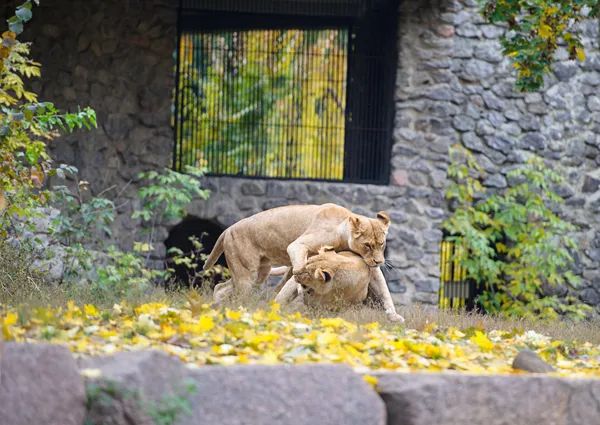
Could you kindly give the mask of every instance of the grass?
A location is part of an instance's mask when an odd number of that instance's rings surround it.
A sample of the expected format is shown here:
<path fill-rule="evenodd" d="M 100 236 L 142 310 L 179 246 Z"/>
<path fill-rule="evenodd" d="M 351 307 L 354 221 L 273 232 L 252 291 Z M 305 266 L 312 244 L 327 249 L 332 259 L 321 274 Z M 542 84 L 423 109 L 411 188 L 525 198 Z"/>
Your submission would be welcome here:
<path fill-rule="evenodd" d="M 30 270 L 30 258 L 6 245 L 0 246 L 0 305 L 18 306 L 20 311 L 32 310 L 38 307 L 65 307 L 69 300 L 75 300 L 78 305 L 90 304 L 102 309 L 111 309 L 114 303 L 124 302 L 132 306 L 155 302 L 181 307 L 186 303 L 186 292 L 180 290 L 166 291 L 158 286 L 149 291 L 131 296 L 124 300 L 105 296 L 101 298 L 87 285 L 68 285 L 52 286 L 46 283 L 44 277 Z M 600 344 L 600 323 L 593 321 L 574 323 L 564 321 L 548 323 L 526 319 L 509 319 L 505 317 L 460 311 L 440 310 L 432 310 L 430 306 L 413 305 L 402 307 L 398 311 L 406 320 L 406 327 L 421 331 L 434 324 L 443 329 L 454 328 L 461 330 L 476 328 L 501 331 L 530 330 L 550 337 L 554 340 L 588 342 L 595 345 Z M 340 317 L 357 325 L 378 322 L 385 329 L 392 329 L 396 325 L 389 323 L 382 310 L 363 306 L 355 306 L 338 313 L 334 313 L 322 310 L 308 310 L 303 315 L 311 320 L 326 317 Z M 270 310 L 269 302 L 274 296 L 271 288 L 261 288 L 246 299 L 232 299 L 225 306 L 235 310 L 241 306 L 249 311 Z M 199 293 L 206 302 L 212 300 L 212 291 L 203 288 Z"/>

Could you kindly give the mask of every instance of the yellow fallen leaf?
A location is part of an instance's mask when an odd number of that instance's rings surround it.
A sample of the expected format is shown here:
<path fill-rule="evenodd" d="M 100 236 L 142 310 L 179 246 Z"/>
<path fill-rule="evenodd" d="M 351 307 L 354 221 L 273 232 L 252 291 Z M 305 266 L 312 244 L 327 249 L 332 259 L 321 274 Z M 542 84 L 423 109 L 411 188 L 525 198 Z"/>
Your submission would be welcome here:
<path fill-rule="evenodd" d="M 363 375 L 363 379 L 374 388 L 378 382 L 378 379 L 375 377 L 371 375 Z"/>
<path fill-rule="evenodd" d="M 586 60 L 585 51 L 581 48 L 576 48 L 576 55 L 579 60 L 579 61 L 583 62 Z"/>
<path fill-rule="evenodd" d="M 200 318 L 198 323 L 200 332 L 208 332 L 212 330 L 215 326 L 214 322 L 212 317 L 206 315 L 202 315 Z"/>
<path fill-rule="evenodd" d="M 494 343 L 491 341 L 489 339 L 483 332 L 479 331 L 475 331 L 475 335 L 474 336 L 470 338 L 470 341 L 474 343 L 478 346 L 485 352 L 487 352 L 491 351 L 494 347 Z"/>
<path fill-rule="evenodd" d="M 84 306 L 84 311 L 87 316 L 99 316 L 99 313 L 95 306 L 86 304 Z"/>

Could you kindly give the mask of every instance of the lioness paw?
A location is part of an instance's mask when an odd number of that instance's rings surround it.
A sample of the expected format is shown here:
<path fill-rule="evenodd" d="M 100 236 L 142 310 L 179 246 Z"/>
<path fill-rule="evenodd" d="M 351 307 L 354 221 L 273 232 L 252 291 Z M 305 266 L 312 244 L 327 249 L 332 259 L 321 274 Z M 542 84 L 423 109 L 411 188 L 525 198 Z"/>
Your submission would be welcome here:
<path fill-rule="evenodd" d="M 387 314 L 388 320 L 390 320 L 392 322 L 400 324 L 404 324 L 405 323 L 405 319 L 400 315 L 394 312 L 390 312 L 388 313 Z"/>

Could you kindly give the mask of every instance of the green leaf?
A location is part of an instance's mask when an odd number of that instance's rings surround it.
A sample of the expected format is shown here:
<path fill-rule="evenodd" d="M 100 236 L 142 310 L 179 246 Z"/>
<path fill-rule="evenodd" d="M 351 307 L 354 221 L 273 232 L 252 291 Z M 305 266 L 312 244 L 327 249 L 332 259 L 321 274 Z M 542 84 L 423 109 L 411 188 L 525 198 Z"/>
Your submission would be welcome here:
<path fill-rule="evenodd" d="M 16 16 L 23 22 L 28 22 L 32 17 L 31 5 L 30 3 L 26 3 L 26 4 L 17 8 L 16 12 Z"/>
<path fill-rule="evenodd" d="M 18 35 L 19 33 L 20 35 L 23 31 L 23 25 L 21 20 L 17 18 L 17 20 L 12 22 L 11 23 L 9 19 L 9 30 L 13 32 Z"/>

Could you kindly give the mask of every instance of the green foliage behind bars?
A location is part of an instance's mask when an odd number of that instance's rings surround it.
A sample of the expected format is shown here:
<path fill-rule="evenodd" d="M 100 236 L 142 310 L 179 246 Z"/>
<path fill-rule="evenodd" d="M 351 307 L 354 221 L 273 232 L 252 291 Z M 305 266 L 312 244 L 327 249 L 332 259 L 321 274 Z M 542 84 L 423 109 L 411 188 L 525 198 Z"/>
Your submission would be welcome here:
<path fill-rule="evenodd" d="M 456 255 L 460 263 L 467 271 L 467 277 L 474 279 L 486 289 L 479 301 L 487 312 L 503 314 L 509 316 L 538 317 L 544 319 L 556 319 L 561 312 L 576 320 L 584 318 L 591 308 L 568 296 L 564 303 L 555 296 L 546 296 L 541 289 L 543 282 L 553 286 L 568 283 L 573 287 L 580 284 L 579 278 L 567 268 L 574 262 L 571 252 L 578 248 L 569 234 L 577 228 L 552 211 L 550 204 L 559 205 L 564 201 L 552 190 L 552 186 L 563 182 L 563 178 L 556 172 L 548 168 L 540 158 L 533 156 L 525 165 L 508 173 L 508 178 L 517 182 L 500 193 L 486 197 L 482 196 L 485 189 L 481 183 L 483 171 L 469 151 L 456 145 L 450 151 L 452 162 L 447 172 L 451 180 L 447 192 L 447 198 L 458 204 L 454 213 L 442 226 L 454 236 L 448 239 L 456 244 Z"/>
<path fill-rule="evenodd" d="M 182 143 L 178 156 L 182 156 L 182 165 L 208 166 L 213 173 L 255 175 L 279 177 L 342 179 L 344 160 L 345 81 L 347 64 L 346 50 L 348 33 L 342 30 L 301 31 L 297 30 L 257 30 L 225 33 L 190 33 L 182 35 L 180 43 L 180 90 L 177 108 L 182 124 L 179 136 Z"/>

